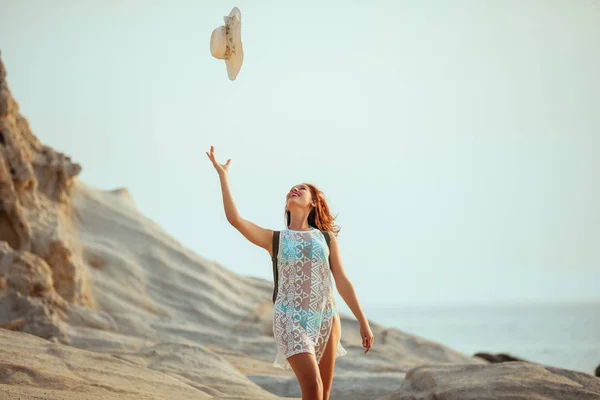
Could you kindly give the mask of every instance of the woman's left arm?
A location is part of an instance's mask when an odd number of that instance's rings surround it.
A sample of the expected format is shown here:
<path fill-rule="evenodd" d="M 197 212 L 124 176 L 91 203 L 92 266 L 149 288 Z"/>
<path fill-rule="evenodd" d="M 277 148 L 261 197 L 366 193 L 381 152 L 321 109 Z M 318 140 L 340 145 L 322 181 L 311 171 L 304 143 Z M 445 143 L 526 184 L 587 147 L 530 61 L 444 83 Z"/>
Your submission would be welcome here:
<path fill-rule="evenodd" d="M 363 346 L 366 354 L 373 345 L 374 338 L 367 319 L 362 310 L 359 303 L 353 286 L 346 274 L 343 268 L 340 251 L 337 239 L 333 232 L 329 232 L 330 240 L 330 268 L 335 281 L 336 287 L 340 295 L 348 306 L 360 324 L 360 333 Z"/>

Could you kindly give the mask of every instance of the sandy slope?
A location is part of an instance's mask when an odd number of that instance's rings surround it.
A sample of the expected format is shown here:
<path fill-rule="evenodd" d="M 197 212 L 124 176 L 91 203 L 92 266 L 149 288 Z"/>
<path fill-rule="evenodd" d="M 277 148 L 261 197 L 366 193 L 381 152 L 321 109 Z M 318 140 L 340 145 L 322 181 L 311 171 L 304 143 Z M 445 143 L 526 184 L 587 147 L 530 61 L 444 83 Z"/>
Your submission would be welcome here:
<path fill-rule="evenodd" d="M 72 345 L 83 348 L 121 354 L 145 352 L 151 346 L 167 349 L 180 361 L 170 363 L 170 373 L 186 377 L 197 382 L 209 379 L 212 388 L 224 387 L 233 394 L 233 378 L 246 395 L 256 389 L 253 382 L 279 395 L 301 395 L 291 371 L 282 371 L 271 366 L 275 353 L 272 331 L 271 282 L 237 275 L 223 267 L 190 252 L 137 211 L 131 198 L 125 190 L 99 191 L 77 182 L 71 196 L 78 239 L 82 245 L 85 262 L 88 266 L 98 312 L 85 311 L 74 313 L 81 322 L 70 328 L 69 334 Z M 399 386 L 406 371 L 415 366 L 430 363 L 484 363 L 434 343 L 371 323 L 379 342 L 368 355 L 364 355 L 358 335 L 358 326 L 353 317 L 342 316 L 343 343 L 349 353 L 338 360 L 335 386 L 338 393 L 359 390 L 381 394 L 388 393 Z M 207 371 L 206 359 L 213 360 L 218 373 Z"/>
<path fill-rule="evenodd" d="M 111 398 L 136 399 L 211 399 L 211 396 L 166 373 L 161 373 L 149 368 L 140 368 L 138 363 L 110 355 L 81 350 L 49 341 L 27 334 L 0 330 L 0 343 L 2 343 L 2 357 L 0 363 L 0 398 L 42 399 L 107 399 Z"/>

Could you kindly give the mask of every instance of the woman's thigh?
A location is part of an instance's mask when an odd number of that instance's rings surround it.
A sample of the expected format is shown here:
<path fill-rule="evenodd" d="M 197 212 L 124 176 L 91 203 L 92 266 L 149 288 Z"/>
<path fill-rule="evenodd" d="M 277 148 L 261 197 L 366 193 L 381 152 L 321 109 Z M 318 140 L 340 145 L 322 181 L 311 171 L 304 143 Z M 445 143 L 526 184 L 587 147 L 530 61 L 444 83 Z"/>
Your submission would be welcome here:
<path fill-rule="evenodd" d="M 324 393 L 328 393 L 330 391 L 333 379 L 336 356 L 337 349 L 341 334 L 341 323 L 339 318 L 339 314 L 336 313 L 333 320 L 331 331 L 325 350 L 318 365 L 324 388 Z"/>
<path fill-rule="evenodd" d="M 303 396 L 303 399 L 322 399 L 323 386 L 315 356 L 311 353 L 300 353 L 287 358 L 297 378 L 301 388 Z"/>

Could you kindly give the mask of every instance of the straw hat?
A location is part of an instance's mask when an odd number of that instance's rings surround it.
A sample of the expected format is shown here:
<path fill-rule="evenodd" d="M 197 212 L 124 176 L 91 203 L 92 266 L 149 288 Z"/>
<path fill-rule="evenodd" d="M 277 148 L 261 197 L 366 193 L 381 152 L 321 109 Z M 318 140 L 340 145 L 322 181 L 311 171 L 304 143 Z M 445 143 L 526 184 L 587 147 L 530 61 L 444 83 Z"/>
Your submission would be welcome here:
<path fill-rule="evenodd" d="M 231 81 L 235 80 L 241 68 L 243 60 L 243 52 L 241 40 L 241 14 L 238 8 L 234 6 L 229 15 L 224 17 L 225 24 L 215 29 L 212 33 L 210 41 L 210 50 L 213 57 L 224 60 L 226 65 L 228 76 Z"/>

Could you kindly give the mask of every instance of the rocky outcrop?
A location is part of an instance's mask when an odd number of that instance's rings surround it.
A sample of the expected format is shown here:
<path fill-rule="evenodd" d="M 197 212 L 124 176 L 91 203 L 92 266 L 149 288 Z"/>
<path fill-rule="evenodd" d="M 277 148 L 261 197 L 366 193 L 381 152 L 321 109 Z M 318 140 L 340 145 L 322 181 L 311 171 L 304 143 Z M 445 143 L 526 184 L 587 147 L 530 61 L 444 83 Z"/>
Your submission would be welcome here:
<path fill-rule="evenodd" d="M 491 363 L 496 363 L 507 362 L 518 361 L 529 362 L 529 361 L 515 357 L 509 354 L 501 353 L 493 354 L 489 353 L 485 353 L 479 352 L 474 355 L 474 356 L 485 360 Z"/>
<path fill-rule="evenodd" d="M 42 144 L 33 134 L 26 119 L 20 114 L 18 105 L 7 86 L 5 65 L 0 60 L 0 325 L 20 318 L 24 319 L 23 330 L 43 337 L 64 339 L 62 324 L 68 317 L 67 308 L 72 305 L 94 309 L 94 302 L 89 289 L 86 269 L 81 262 L 77 244 L 70 239 L 72 228 L 71 220 L 70 189 L 81 167 L 66 156 Z"/>
<path fill-rule="evenodd" d="M 0 242 L 0 273 L 5 283 L 4 288 L 0 290 L 0 316 L 5 329 L 22 330 L 47 338 L 55 337 L 60 340 L 66 341 L 62 324 L 67 318 L 67 306 L 65 300 L 55 291 L 50 266 L 42 259 L 36 255 L 26 251 L 15 251 L 5 242 Z M 15 321 L 21 321 L 18 325 Z"/>
<path fill-rule="evenodd" d="M 125 400 L 144 399 L 202 400 L 206 399 L 227 398 L 214 396 L 202 387 L 195 387 L 169 374 L 167 363 L 156 362 L 154 354 L 141 354 L 134 360 L 82 350 L 47 341 L 27 334 L 4 331 L 0 330 L 0 342 L 2 346 L 0 362 L 0 399 L 63 399 L 67 400 L 84 399 L 121 399 Z M 164 371 L 147 368 L 145 364 L 153 362 L 162 366 Z M 248 396 L 248 399 L 262 399 L 263 397 Z"/>
<path fill-rule="evenodd" d="M 380 398 L 380 400 L 475 400 L 484 399 L 507 400 L 531 400 L 600 400 L 600 379 L 594 377 L 585 373 L 523 362 L 509 362 L 505 363 L 482 365 L 424 366 L 410 370 L 406 375 L 404 382 L 398 391 Z"/>

